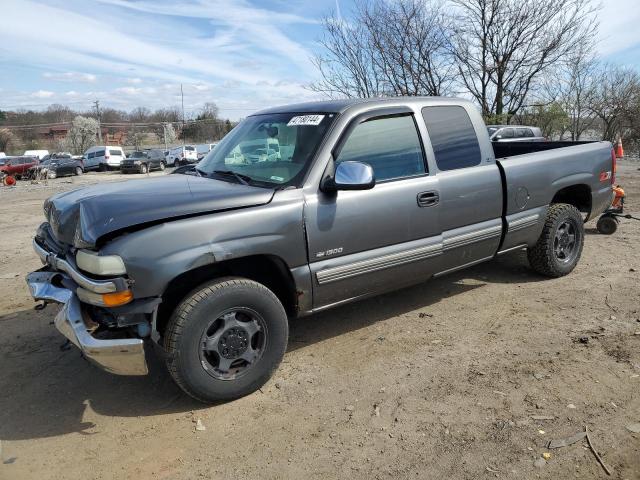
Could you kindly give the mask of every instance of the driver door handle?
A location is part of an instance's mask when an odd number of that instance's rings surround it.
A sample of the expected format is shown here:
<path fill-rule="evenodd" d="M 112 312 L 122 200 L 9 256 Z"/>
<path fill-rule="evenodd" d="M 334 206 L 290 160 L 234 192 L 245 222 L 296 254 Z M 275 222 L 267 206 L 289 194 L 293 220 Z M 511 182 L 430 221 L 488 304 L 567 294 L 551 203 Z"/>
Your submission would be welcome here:
<path fill-rule="evenodd" d="M 439 202 L 439 195 L 437 191 L 429 191 L 425 192 L 418 193 L 417 198 L 417 202 L 420 207 L 428 207 L 437 205 Z"/>

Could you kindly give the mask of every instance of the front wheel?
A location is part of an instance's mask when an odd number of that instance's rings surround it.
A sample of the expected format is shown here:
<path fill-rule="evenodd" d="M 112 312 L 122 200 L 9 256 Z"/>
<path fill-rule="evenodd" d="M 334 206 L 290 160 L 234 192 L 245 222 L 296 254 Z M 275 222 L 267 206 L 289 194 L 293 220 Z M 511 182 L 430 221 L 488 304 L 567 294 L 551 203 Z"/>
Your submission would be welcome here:
<path fill-rule="evenodd" d="M 288 324 L 285 310 L 275 294 L 260 283 L 241 278 L 226 278 L 202 285 L 190 294 L 175 310 L 164 333 L 164 346 L 167 353 L 167 367 L 174 381 L 188 394 L 197 400 L 207 403 L 230 400 L 250 394 L 262 386 L 271 376 L 284 356 L 288 338 Z"/>
<path fill-rule="evenodd" d="M 542 232 L 536 244 L 527 251 L 528 259 L 532 268 L 539 273 L 551 277 L 559 277 L 569 274 L 575 267 L 580 259 L 584 243 L 584 224 L 581 214 L 574 206 L 567 204 L 553 204 L 549 207 Z"/>
<path fill-rule="evenodd" d="M 165 163 L 164 162 L 160 162 L 159 167 L 160 171 L 164 171 L 166 167 Z"/>
<path fill-rule="evenodd" d="M 146 174 L 148 169 L 147 165 L 145 164 L 141 164 L 139 168 L 139 173 L 144 174 Z"/>
<path fill-rule="evenodd" d="M 83 169 L 80 167 L 76 167 L 75 171 L 75 175 L 78 176 L 84 175 L 83 174 Z"/>

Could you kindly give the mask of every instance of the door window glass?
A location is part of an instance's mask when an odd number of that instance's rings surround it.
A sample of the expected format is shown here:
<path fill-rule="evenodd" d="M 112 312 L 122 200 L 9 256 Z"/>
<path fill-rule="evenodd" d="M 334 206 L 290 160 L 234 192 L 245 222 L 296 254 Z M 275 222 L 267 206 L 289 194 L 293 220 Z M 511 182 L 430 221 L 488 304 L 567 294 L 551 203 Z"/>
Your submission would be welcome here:
<path fill-rule="evenodd" d="M 344 161 L 357 161 L 369 164 L 373 167 L 376 180 L 381 181 L 413 176 L 426 173 L 425 165 L 419 136 L 412 116 L 406 115 L 405 116 L 381 118 L 371 120 L 360 124 L 352 132 L 340 151 L 335 164 Z"/>

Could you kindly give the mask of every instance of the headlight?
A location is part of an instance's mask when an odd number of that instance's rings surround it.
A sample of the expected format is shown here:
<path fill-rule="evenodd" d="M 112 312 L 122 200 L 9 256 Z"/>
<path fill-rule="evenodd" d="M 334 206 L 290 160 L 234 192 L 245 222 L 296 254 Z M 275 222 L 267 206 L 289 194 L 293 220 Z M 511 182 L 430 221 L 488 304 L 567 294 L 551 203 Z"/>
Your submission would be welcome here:
<path fill-rule="evenodd" d="M 79 250 L 76 254 L 76 263 L 79 268 L 87 272 L 102 276 L 109 275 L 121 275 L 126 273 L 126 269 L 123 261 L 121 257 L 115 255 L 101 256 L 94 252 L 83 250 Z"/>

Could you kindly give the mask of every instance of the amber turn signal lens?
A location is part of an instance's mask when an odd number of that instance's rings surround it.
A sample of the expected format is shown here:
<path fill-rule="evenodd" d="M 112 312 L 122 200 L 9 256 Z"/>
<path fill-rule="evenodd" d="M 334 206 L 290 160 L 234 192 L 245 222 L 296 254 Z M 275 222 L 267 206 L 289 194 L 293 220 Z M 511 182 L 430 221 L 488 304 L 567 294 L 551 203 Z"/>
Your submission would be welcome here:
<path fill-rule="evenodd" d="M 132 290 L 125 290 L 125 291 L 103 294 L 102 299 L 105 306 L 112 307 L 123 305 L 130 302 L 133 298 Z"/>

